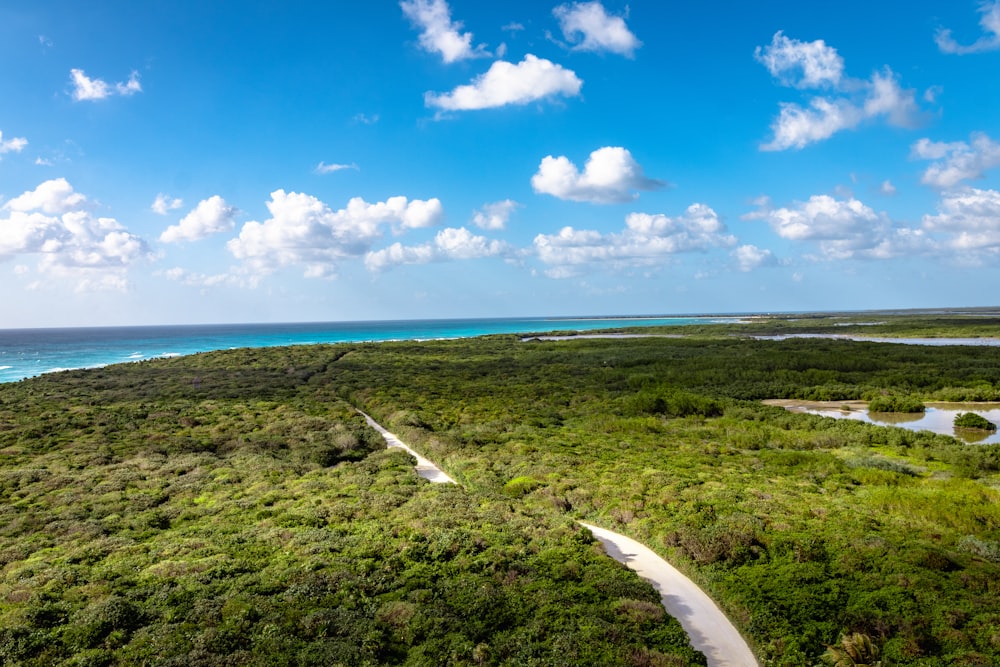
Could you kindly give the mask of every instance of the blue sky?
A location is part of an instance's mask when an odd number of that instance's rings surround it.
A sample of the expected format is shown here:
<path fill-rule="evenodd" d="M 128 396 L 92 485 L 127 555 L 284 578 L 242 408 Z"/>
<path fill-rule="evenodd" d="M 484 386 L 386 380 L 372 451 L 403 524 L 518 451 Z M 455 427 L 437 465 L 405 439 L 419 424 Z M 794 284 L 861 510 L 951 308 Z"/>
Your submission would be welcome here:
<path fill-rule="evenodd" d="M 898 3 L 796 1 L 689 3 L 654 0 L 579 2 L 420 0 L 356 2 L 80 2 L 10 0 L 0 10 L 0 327 L 574 315 L 717 313 L 997 305 L 1000 270 L 1000 3 L 959 0 Z"/>

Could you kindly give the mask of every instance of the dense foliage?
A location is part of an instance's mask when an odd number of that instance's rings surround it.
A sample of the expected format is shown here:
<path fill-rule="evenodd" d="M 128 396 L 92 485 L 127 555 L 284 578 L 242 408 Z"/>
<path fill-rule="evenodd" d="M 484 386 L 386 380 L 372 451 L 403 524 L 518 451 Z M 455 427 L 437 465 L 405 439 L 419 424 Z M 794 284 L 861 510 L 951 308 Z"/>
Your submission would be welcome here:
<path fill-rule="evenodd" d="M 563 517 L 417 479 L 405 454 L 389 451 L 354 411 L 309 377 L 323 366 L 297 368 L 278 350 L 260 354 L 246 351 L 48 376 L 0 388 L 0 665 L 159 665 L 592 664 L 675 665 L 704 664 L 675 620 L 666 616 L 653 588 L 602 554 L 591 535 Z M 318 357 L 333 361 L 338 353 L 327 348 Z"/>
<path fill-rule="evenodd" d="M 376 664 L 698 664 L 678 626 L 662 616 L 655 592 L 606 558 L 571 520 L 584 518 L 634 536 L 670 559 L 711 592 L 749 638 L 765 664 L 799 667 L 862 649 L 891 665 L 995 665 L 1000 659 L 1000 446 L 969 446 L 949 437 L 788 412 L 754 402 L 764 398 L 847 400 L 891 395 L 923 400 L 988 400 L 1000 397 L 1000 349 L 981 347 L 923 347 L 830 340 L 758 340 L 713 334 L 700 337 L 522 342 L 515 337 L 230 351 L 48 376 L 0 387 L 0 662 L 43 665 L 71 658 L 80 664 Z M 432 487 L 417 480 L 401 454 L 386 452 L 349 407 L 363 408 L 446 469 L 464 488 Z M 956 336 L 961 322 L 941 326 Z"/>
<path fill-rule="evenodd" d="M 883 394 L 873 397 L 868 403 L 868 409 L 870 412 L 883 413 L 923 413 L 926 409 L 922 401 L 913 397 L 890 394 Z"/>
<path fill-rule="evenodd" d="M 967 412 L 956 415 L 954 422 L 955 428 L 968 429 L 973 429 L 987 431 L 997 431 L 997 425 L 976 413 Z"/>
<path fill-rule="evenodd" d="M 771 396 L 838 399 L 877 395 L 886 391 L 929 398 L 944 392 L 965 397 L 994 394 L 1000 374 L 1000 351 L 987 348 L 928 348 L 818 340 L 661 339 L 520 342 L 506 339 L 361 347 L 341 359 L 332 378 L 351 398 L 391 424 L 466 485 L 485 493 L 500 492 L 514 479 L 523 503 L 590 519 L 628 533 L 654 547 L 709 589 L 749 637 L 764 660 L 775 665 L 812 665 L 841 637 L 860 633 L 873 639 L 887 665 L 994 665 L 1000 658 L 1000 566 L 999 447 L 965 445 L 949 437 L 785 412 L 741 400 Z"/>

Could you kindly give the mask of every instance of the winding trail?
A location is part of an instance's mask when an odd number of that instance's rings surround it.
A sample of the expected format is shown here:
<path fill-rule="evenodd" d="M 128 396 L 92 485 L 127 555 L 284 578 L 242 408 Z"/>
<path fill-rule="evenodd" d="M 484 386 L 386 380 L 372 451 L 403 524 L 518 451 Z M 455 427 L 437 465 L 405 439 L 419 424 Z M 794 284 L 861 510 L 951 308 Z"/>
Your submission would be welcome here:
<path fill-rule="evenodd" d="M 628 537 L 579 520 L 581 525 L 589 529 L 602 544 L 607 554 L 636 572 L 642 578 L 650 582 L 661 595 L 662 604 L 670 615 L 677 619 L 688 634 L 692 646 L 706 655 L 709 667 L 756 667 L 758 663 L 746 642 L 735 627 L 709 596 L 692 581 L 647 547 Z"/>
<path fill-rule="evenodd" d="M 705 592 L 670 564 L 644 545 L 628 537 L 582 521 L 576 522 L 588 529 L 602 545 L 609 556 L 633 570 L 642 578 L 650 582 L 660 594 L 662 603 L 667 612 L 678 620 L 688 635 L 692 646 L 706 655 L 708 667 L 758 667 L 758 663 L 746 642 L 735 627 Z M 404 449 L 417 460 L 416 473 L 433 483 L 457 483 L 430 460 L 421 456 L 359 409 L 369 425 L 381 434 L 390 448 L 394 447 Z"/>
<path fill-rule="evenodd" d="M 404 443 L 395 435 L 384 428 L 365 413 L 358 410 L 363 415 L 369 425 L 381 434 L 386 441 L 389 448 L 401 448 L 417 460 L 416 471 L 419 476 L 433 483 L 449 483 L 456 484 L 455 480 L 448 475 L 429 460 L 419 454 Z"/>

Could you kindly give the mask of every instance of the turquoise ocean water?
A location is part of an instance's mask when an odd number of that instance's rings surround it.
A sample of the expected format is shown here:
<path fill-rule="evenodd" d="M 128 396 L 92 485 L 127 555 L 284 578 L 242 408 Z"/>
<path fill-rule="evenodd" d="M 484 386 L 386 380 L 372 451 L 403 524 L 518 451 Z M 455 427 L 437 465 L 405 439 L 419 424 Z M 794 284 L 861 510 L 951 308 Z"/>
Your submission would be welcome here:
<path fill-rule="evenodd" d="M 549 318 L 471 319 L 321 323 L 199 325 L 40 329 L 0 329 L 0 382 L 11 382 L 49 372 L 69 369 L 94 367 L 160 357 L 177 356 L 222 349 L 322 343 L 460 338 L 503 333 L 535 333 L 555 331 L 584 331 L 610 328 L 736 321 L 737 318 L 653 317 L 617 318 Z"/>

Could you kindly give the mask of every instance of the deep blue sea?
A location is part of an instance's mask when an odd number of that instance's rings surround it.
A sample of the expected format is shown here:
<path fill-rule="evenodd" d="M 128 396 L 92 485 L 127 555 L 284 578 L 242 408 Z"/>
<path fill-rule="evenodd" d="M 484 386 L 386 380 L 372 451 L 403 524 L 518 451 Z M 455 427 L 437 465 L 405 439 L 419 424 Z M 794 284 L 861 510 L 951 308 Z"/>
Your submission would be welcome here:
<path fill-rule="evenodd" d="M 68 369 L 98 367 L 110 364 L 162 357 L 169 357 L 223 349 L 321 343 L 444 339 L 506 333 L 534 333 L 554 331 L 584 331 L 609 328 L 737 321 L 737 318 L 624 317 L 620 318 L 553 318 L 469 319 L 320 323 L 189 325 L 163 326 L 26 329 L 0 329 L 0 382 L 11 382 L 45 373 Z"/>

